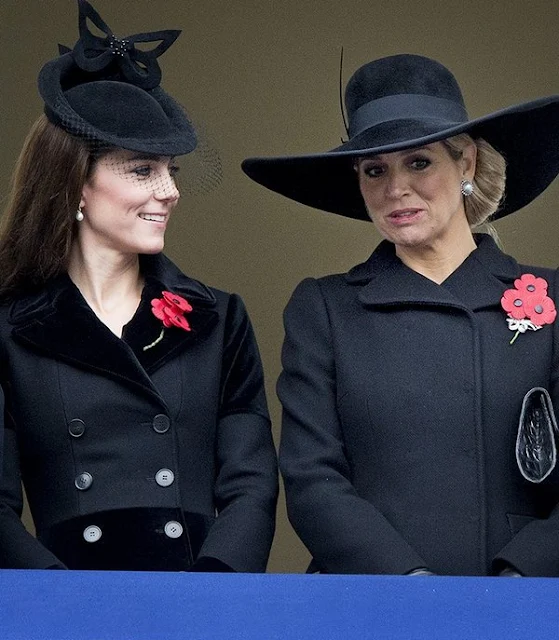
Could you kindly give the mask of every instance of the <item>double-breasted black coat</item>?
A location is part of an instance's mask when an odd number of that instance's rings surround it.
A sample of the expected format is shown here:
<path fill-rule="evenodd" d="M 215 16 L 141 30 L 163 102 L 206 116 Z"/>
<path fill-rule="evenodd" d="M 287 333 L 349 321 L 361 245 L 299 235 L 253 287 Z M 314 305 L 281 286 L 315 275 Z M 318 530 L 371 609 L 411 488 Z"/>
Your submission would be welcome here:
<path fill-rule="evenodd" d="M 181 273 L 166 257 L 140 256 L 146 283 L 139 308 L 119 339 L 98 319 L 66 274 L 51 282 L 41 293 L 26 296 L 0 308 L 1 383 L 6 395 L 4 469 L 0 494 L 0 567 L 41 568 L 183 570 L 191 568 L 230 568 L 236 571 L 264 571 L 274 531 L 277 486 L 277 467 L 265 397 L 261 364 L 254 335 L 241 298 L 205 286 Z M 193 331 L 169 327 L 160 343 L 144 351 L 160 334 L 162 324 L 151 312 L 151 298 L 160 298 L 164 290 L 184 296 L 194 309 L 187 317 Z M 20 521 L 22 498 L 20 477 L 24 484 L 37 532 L 37 540 L 27 533 Z"/>
<path fill-rule="evenodd" d="M 324 572 L 402 574 L 423 566 L 439 574 L 484 575 L 496 573 L 508 563 L 527 576 L 559 576 L 559 473 L 556 469 L 542 484 L 531 484 L 520 475 L 515 458 L 515 441 L 524 394 L 534 387 L 546 387 L 559 408 L 559 321 L 520 335 L 513 344 L 500 298 L 524 272 L 546 278 L 549 296 L 558 303 L 559 278 L 554 270 L 522 266 L 499 250 L 489 236 L 477 236 L 478 247 L 441 286 L 406 267 L 396 256 L 393 245 L 383 241 L 368 260 L 345 274 L 303 281 L 295 291 L 285 313 L 286 337 L 278 393 L 285 409 L 279 461 L 285 481 L 289 517 L 295 529 L 312 554 L 318 568 Z"/>

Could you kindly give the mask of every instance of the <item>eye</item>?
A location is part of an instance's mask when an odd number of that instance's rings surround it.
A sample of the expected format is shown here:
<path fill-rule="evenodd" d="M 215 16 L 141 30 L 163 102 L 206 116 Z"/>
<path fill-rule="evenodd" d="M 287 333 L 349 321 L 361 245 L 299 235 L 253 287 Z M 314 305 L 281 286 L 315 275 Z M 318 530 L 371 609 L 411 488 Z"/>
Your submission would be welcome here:
<path fill-rule="evenodd" d="M 384 174 L 384 166 L 377 164 L 365 164 L 362 168 L 363 172 L 366 176 L 371 178 L 375 178 L 379 177 Z"/>
<path fill-rule="evenodd" d="M 175 178 L 180 171 L 180 166 L 173 164 L 174 165 L 169 165 L 168 170 L 171 177 Z"/>
<path fill-rule="evenodd" d="M 148 177 L 151 175 L 152 171 L 152 167 L 149 165 L 141 165 L 143 166 L 139 166 L 133 167 L 131 171 L 136 175 L 140 177 Z"/>
<path fill-rule="evenodd" d="M 424 170 L 431 165 L 431 161 L 428 158 L 419 156 L 421 157 L 416 157 L 410 162 L 410 166 L 414 169 L 420 171 Z"/>

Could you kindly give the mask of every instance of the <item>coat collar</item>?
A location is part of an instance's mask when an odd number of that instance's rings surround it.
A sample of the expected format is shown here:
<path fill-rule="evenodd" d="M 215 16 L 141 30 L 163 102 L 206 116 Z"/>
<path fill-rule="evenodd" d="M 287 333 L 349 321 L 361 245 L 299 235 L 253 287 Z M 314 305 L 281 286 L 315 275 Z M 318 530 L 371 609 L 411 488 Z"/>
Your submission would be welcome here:
<path fill-rule="evenodd" d="M 499 305 L 504 290 L 510 287 L 512 282 L 521 275 L 520 267 L 516 261 L 499 250 L 492 238 L 483 233 L 475 236 L 477 247 L 448 279 L 439 285 L 404 265 L 396 255 L 394 245 L 386 241 L 382 242 L 367 261 L 353 268 L 345 277 L 350 284 L 363 285 L 358 297 L 363 305 L 368 306 L 410 304 L 450 306 L 474 310 Z"/>
<path fill-rule="evenodd" d="M 122 340 L 113 334 L 95 315 L 67 274 L 63 274 L 49 283 L 41 292 L 23 297 L 12 303 L 9 318 L 13 328 L 13 339 L 29 348 L 62 360 L 80 368 L 93 371 L 141 389 L 162 400 L 149 375 L 192 344 L 204 339 L 216 324 L 218 318 L 215 295 L 205 285 L 182 274 L 176 266 L 163 255 L 141 256 L 141 268 L 146 282 L 139 307 L 131 321 L 125 326 Z M 187 316 L 193 331 L 189 332 L 173 327 L 166 329 L 163 340 L 145 352 L 142 347 L 153 342 L 161 332 L 162 324 L 151 312 L 151 298 L 160 297 L 164 289 L 188 298 L 194 310 Z"/>

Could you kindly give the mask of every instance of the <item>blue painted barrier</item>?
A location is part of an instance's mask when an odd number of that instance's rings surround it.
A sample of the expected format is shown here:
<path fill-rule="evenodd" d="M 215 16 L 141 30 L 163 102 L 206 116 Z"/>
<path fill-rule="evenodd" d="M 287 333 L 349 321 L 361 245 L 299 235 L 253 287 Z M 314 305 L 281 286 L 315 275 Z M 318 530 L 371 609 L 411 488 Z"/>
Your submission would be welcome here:
<path fill-rule="evenodd" d="M 5 640 L 214 640 L 290 639 L 351 640 L 355 638 L 393 640 L 439 640 L 559 638 L 559 579 L 362 576 L 273 574 L 231 574 L 1 570 L 0 575 L 0 639 Z"/>

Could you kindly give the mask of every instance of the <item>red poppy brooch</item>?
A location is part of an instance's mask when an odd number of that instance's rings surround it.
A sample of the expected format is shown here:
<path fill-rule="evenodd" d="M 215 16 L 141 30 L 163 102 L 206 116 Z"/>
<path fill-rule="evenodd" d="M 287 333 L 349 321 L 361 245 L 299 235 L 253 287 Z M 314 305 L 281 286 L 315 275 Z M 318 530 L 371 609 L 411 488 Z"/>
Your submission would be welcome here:
<path fill-rule="evenodd" d="M 162 321 L 163 327 L 159 336 L 155 341 L 150 344 L 143 347 L 144 351 L 153 347 L 163 339 L 165 329 L 171 327 L 177 327 L 186 331 L 192 331 L 189 323 L 185 316 L 186 313 L 190 313 L 193 309 L 188 301 L 180 296 L 167 291 L 162 292 L 163 297 L 152 299 L 151 303 L 152 307 L 152 312 L 155 317 Z"/>
<path fill-rule="evenodd" d="M 519 334 L 524 333 L 528 330 L 536 330 L 541 329 L 543 325 L 550 324 L 555 321 L 557 313 L 554 302 L 547 294 L 548 284 L 545 279 L 529 274 L 524 274 L 514 281 L 515 288 L 506 290 L 501 299 L 502 308 L 508 313 L 507 321 L 509 329 L 516 332 L 509 344 L 514 343 Z"/>

